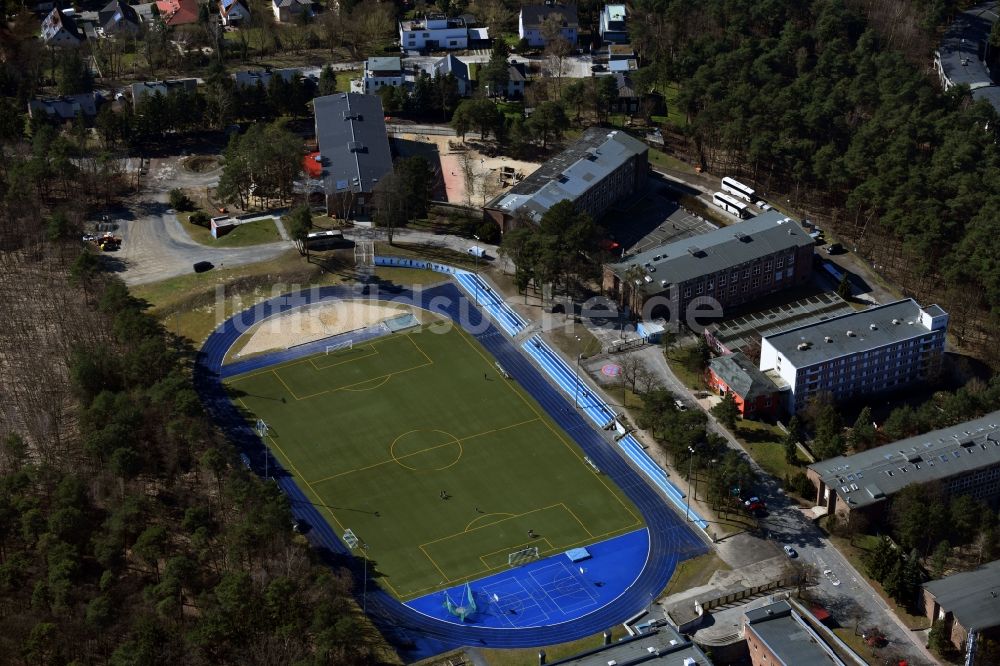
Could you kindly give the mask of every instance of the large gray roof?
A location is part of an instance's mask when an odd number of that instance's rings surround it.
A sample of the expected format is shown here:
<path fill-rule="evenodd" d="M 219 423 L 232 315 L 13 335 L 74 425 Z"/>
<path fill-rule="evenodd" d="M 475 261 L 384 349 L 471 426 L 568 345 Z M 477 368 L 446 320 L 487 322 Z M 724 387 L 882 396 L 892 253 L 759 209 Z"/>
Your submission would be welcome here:
<path fill-rule="evenodd" d="M 897 302 L 871 307 L 865 310 L 848 313 L 819 322 L 788 329 L 763 338 L 797 369 L 843 356 L 876 349 L 901 341 L 927 334 L 932 330 L 921 322 L 921 307 L 912 299 L 905 299 Z M 932 316 L 944 316 L 944 312 L 937 306 L 929 306 L 925 311 Z"/>
<path fill-rule="evenodd" d="M 954 574 L 943 578 L 925 583 L 923 587 L 933 595 L 943 610 L 951 612 L 961 625 L 968 630 L 981 630 L 1000 626 L 1000 561 L 994 561 L 983 565 L 972 571 Z"/>
<path fill-rule="evenodd" d="M 87 117 L 96 116 L 99 105 L 103 102 L 103 98 L 98 94 L 94 92 L 68 96 L 48 97 L 35 98 L 29 102 L 29 111 L 32 116 L 37 113 L 43 113 L 50 117 L 54 117 L 64 120 L 73 120 L 79 113 Z"/>
<path fill-rule="evenodd" d="M 1000 410 L 983 417 L 922 435 L 902 440 L 848 456 L 840 456 L 812 464 L 808 466 L 819 475 L 826 485 L 836 491 L 841 500 L 853 507 L 864 506 L 882 501 L 908 485 L 939 480 L 1000 463 Z"/>
<path fill-rule="evenodd" d="M 747 624 L 783 665 L 790 666 L 821 666 L 825 664 L 846 665 L 819 638 L 817 634 L 794 612 L 787 601 L 781 601 L 746 612 Z"/>
<path fill-rule="evenodd" d="M 681 635 L 672 627 L 665 625 L 632 637 L 626 638 L 606 646 L 601 646 L 559 661 L 551 662 L 551 666 L 605 666 L 612 663 L 627 665 L 651 663 L 660 666 L 712 666 L 712 663 L 702 650 Z"/>
<path fill-rule="evenodd" d="M 380 71 L 399 71 L 402 69 L 400 57 L 370 57 L 366 62 L 366 67 L 367 71 L 375 72 Z"/>
<path fill-rule="evenodd" d="M 522 209 L 538 222 L 547 210 L 560 201 L 567 200 L 573 201 L 636 155 L 647 152 L 649 147 L 624 132 L 593 127 L 586 130 L 578 140 L 550 159 L 506 193 L 499 196 L 487 204 L 486 208 L 502 210 L 510 216 Z"/>
<path fill-rule="evenodd" d="M 763 395 L 770 395 L 776 392 L 778 388 L 773 381 L 760 371 L 754 363 L 740 351 L 726 356 L 716 357 L 710 360 L 709 365 L 713 372 L 729 386 L 731 390 L 745 400 L 754 399 Z"/>
<path fill-rule="evenodd" d="M 131 89 L 134 102 L 138 102 L 138 100 L 147 95 L 154 95 L 158 93 L 165 96 L 174 91 L 181 90 L 192 91 L 197 88 L 197 79 L 191 78 L 178 79 L 161 81 L 150 81 L 135 83 L 131 84 Z"/>
<path fill-rule="evenodd" d="M 853 308 L 834 292 L 823 292 L 761 311 L 751 312 L 727 319 L 717 324 L 713 324 L 709 329 L 713 338 L 728 349 L 738 349 L 753 343 L 759 343 L 762 337 L 791 328 L 819 322 L 832 317 L 854 312 Z"/>
<path fill-rule="evenodd" d="M 951 85 L 969 85 L 974 99 L 984 98 L 994 104 L 1000 95 L 994 87 L 988 68 L 982 58 L 990 33 L 993 22 L 997 20 L 998 1 L 991 0 L 976 5 L 957 14 L 945 32 L 937 51 L 943 74 Z"/>
<path fill-rule="evenodd" d="M 296 74 L 302 74 L 298 68 L 281 68 L 283 69 L 261 70 L 243 70 L 234 72 L 232 75 L 236 87 L 256 86 L 258 83 L 266 87 L 268 86 L 272 77 L 277 76 L 286 82 L 290 82 Z"/>
<path fill-rule="evenodd" d="M 541 5 L 526 5 L 521 8 L 521 18 L 525 26 L 531 28 L 537 28 L 541 26 L 544 19 L 550 16 L 554 16 L 560 20 L 564 27 L 578 27 L 579 24 L 576 5 L 543 4 Z"/>
<path fill-rule="evenodd" d="M 375 183 L 392 169 L 392 161 L 380 98 L 376 95 L 369 95 L 350 93 L 340 93 L 333 95 L 319 97 L 314 100 L 318 144 L 323 160 L 326 191 L 330 194 L 349 190 L 371 192 Z"/>
<path fill-rule="evenodd" d="M 783 250 L 814 245 L 814 241 L 797 222 L 776 211 L 768 211 L 756 217 L 734 225 L 659 246 L 628 258 L 610 267 L 622 279 L 631 266 L 643 266 L 653 280 L 644 283 L 644 290 L 650 294 L 660 293 L 666 288 L 664 284 L 679 284 L 691 279 L 721 271 Z"/>

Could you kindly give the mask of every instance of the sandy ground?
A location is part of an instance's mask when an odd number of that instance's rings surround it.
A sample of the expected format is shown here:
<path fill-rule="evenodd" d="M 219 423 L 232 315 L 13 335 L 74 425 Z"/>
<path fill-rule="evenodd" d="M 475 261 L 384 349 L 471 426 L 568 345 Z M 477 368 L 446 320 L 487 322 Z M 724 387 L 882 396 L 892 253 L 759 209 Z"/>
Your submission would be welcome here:
<path fill-rule="evenodd" d="M 399 138 L 437 145 L 446 192 L 447 200 L 451 203 L 481 206 L 513 185 L 509 180 L 505 188 L 498 183 L 501 167 L 511 167 L 526 176 L 538 168 L 539 163 L 532 163 L 501 156 L 495 157 L 488 157 L 471 148 L 465 151 L 453 151 L 448 142 L 457 145 L 462 143 L 460 138 L 454 136 L 415 134 L 401 134 Z M 464 165 L 466 153 L 468 157 L 468 170 Z"/>
<path fill-rule="evenodd" d="M 239 357 L 275 349 L 282 349 L 363 328 L 408 311 L 407 309 L 352 301 L 339 301 L 299 309 L 265 320 L 251 333 L 251 337 L 235 356 Z"/>

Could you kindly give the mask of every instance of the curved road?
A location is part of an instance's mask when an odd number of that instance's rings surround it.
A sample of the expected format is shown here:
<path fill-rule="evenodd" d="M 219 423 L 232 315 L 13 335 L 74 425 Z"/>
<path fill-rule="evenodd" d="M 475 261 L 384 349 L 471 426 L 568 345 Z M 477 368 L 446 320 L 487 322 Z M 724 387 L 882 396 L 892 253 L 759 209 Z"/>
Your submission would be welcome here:
<path fill-rule="evenodd" d="M 446 283 L 415 293 L 403 289 L 382 298 L 411 299 L 412 304 L 444 314 L 461 324 L 460 315 L 468 317 L 467 328 L 597 464 L 635 503 L 645 518 L 650 534 L 650 553 L 643 571 L 633 585 L 613 602 L 565 625 L 518 629 L 495 629 L 455 625 L 413 611 L 373 583 L 362 597 L 363 587 L 355 591 L 375 623 L 409 661 L 466 645 L 504 648 L 536 646 L 572 640 L 599 632 L 649 607 L 655 597 L 665 587 L 679 561 L 706 551 L 706 546 L 635 469 L 628 465 L 613 446 L 606 442 L 497 328 L 490 326 L 481 331 L 482 317 L 453 283 Z M 362 297 L 360 288 L 328 287 L 300 293 L 293 299 L 278 297 L 252 308 L 228 320 L 209 336 L 198 356 L 195 371 L 195 385 L 209 413 L 227 432 L 253 469 L 261 474 L 266 463 L 276 481 L 291 499 L 294 515 L 314 527 L 307 535 L 315 548 L 333 565 L 353 567 L 362 582 L 360 566 L 287 472 L 280 469 L 277 461 L 263 450 L 259 440 L 227 397 L 220 378 L 223 357 L 248 324 L 309 301 Z"/>
<path fill-rule="evenodd" d="M 216 186 L 221 169 L 205 173 L 188 172 L 180 165 L 180 159 L 155 160 L 138 201 L 132 208 L 136 213 L 136 218 L 119 220 L 117 234 L 123 238 L 122 249 L 115 253 L 104 255 L 113 269 L 119 272 L 127 285 L 143 284 L 191 273 L 193 263 L 200 261 L 209 261 L 217 267 L 239 265 L 268 260 L 294 247 L 291 242 L 283 241 L 240 248 L 215 248 L 201 244 L 191 239 L 169 207 L 169 191 L 174 188 L 203 188 Z"/>

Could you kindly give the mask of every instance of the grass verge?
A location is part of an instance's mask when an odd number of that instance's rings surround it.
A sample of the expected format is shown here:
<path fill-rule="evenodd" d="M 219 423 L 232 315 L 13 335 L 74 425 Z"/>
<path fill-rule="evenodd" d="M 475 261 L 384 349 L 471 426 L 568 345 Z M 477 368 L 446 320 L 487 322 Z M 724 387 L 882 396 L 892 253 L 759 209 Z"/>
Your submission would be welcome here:
<path fill-rule="evenodd" d="M 730 570 L 730 567 L 712 551 L 703 555 L 685 560 L 678 564 L 664 592 L 664 596 L 682 592 L 706 584 L 714 573 L 721 570 Z"/>
<path fill-rule="evenodd" d="M 603 645 L 603 632 L 570 642 L 536 648 L 515 649 L 511 650 L 487 649 L 480 650 L 480 654 L 488 666 L 523 666 L 527 664 L 537 663 L 539 649 L 545 650 L 547 661 L 552 662 L 560 660 Z M 613 642 L 619 640 L 628 634 L 620 624 L 611 628 Z"/>
<path fill-rule="evenodd" d="M 212 236 L 210 229 L 190 222 L 191 213 L 177 213 L 183 228 L 194 241 L 206 246 L 217 247 L 244 247 L 281 241 L 281 237 L 273 220 L 267 219 L 240 225 L 222 237 L 217 239 Z"/>
<path fill-rule="evenodd" d="M 777 426 L 755 421 L 742 421 L 737 424 L 736 434 L 746 449 L 757 463 L 771 475 L 780 480 L 804 471 L 804 465 L 809 462 L 797 448 L 796 453 L 798 465 L 790 464 L 786 461 L 783 440 L 784 434 Z"/>
<path fill-rule="evenodd" d="M 695 370 L 698 352 L 697 348 L 678 348 L 674 347 L 665 357 L 671 370 L 684 385 L 694 390 L 704 390 L 706 386 L 703 375 L 700 371 Z"/>

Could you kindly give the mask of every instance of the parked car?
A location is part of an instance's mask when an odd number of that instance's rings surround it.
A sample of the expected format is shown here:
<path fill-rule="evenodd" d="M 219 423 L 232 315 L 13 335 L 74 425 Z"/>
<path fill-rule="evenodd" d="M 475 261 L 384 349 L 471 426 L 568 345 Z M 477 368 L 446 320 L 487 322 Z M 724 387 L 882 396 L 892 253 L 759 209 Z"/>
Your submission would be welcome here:
<path fill-rule="evenodd" d="M 826 247 L 826 253 L 830 255 L 834 255 L 843 253 L 844 251 L 842 244 L 838 243 L 832 243 Z"/>
<path fill-rule="evenodd" d="M 681 400 L 679 399 L 675 399 L 674 403 L 678 410 L 679 411 L 686 411 L 688 408 L 686 404 Z"/>
<path fill-rule="evenodd" d="M 744 505 L 749 511 L 754 512 L 760 512 L 766 510 L 766 506 L 765 502 L 758 497 L 754 496 L 745 501 Z"/>
<path fill-rule="evenodd" d="M 789 545 L 783 545 L 783 549 L 786 555 L 790 558 L 797 558 L 797 553 L 793 547 Z"/>
<path fill-rule="evenodd" d="M 211 262 L 207 261 L 200 261 L 193 264 L 193 269 L 195 273 L 202 273 L 210 270 L 215 267 Z"/>
<path fill-rule="evenodd" d="M 837 576 L 829 568 L 823 571 L 824 576 L 835 586 L 840 586 L 841 582 Z"/>

